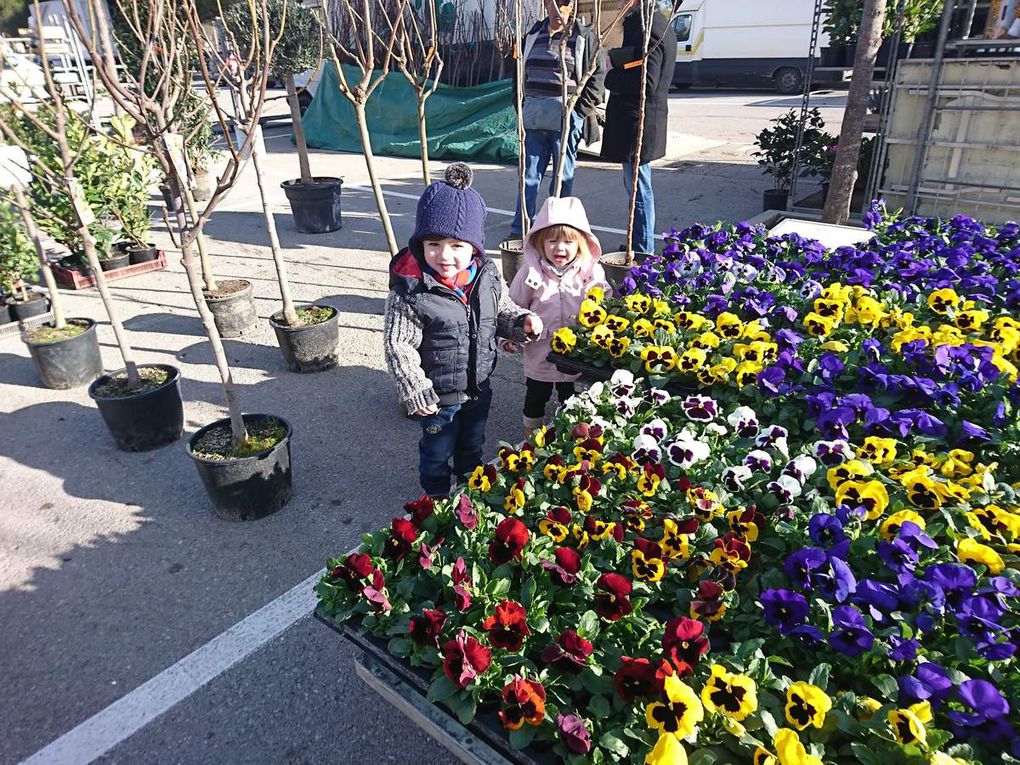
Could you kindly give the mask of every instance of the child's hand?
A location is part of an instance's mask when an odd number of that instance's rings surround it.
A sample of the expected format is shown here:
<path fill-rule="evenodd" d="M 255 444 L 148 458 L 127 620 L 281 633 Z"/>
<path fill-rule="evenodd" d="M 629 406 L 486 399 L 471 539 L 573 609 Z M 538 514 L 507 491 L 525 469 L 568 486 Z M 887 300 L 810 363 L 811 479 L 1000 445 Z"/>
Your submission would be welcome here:
<path fill-rule="evenodd" d="M 517 353 L 520 347 L 517 343 L 508 340 L 504 340 L 501 345 L 502 350 L 507 353 Z"/>
<path fill-rule="evenodd" d="M 417 416 L 423 417 L 435 414 L 439 411 L 439 406 L 435 404 L 431 404 L 427 406 L 419 409 L 414 412 L 414 415 Z"/>
<path fill-rule="evenodd" d="M 523 327 L 526 334 L 532 339 L 537 339 L 542 333 L 544 326 L 540 317 L 535 314 L 528 314 L 525 319 Z"/>

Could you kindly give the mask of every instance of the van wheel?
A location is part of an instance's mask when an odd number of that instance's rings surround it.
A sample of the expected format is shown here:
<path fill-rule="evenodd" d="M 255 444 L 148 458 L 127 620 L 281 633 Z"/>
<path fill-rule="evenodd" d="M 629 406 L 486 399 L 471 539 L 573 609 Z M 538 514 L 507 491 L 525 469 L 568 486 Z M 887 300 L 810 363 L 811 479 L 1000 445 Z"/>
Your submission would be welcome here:
<path fill-rule="evenodd" d="M 773 77 L 774 86 L 779 93 L 785 95 L 789 95 L 798 94 L 803 92 L 804 80 L 803 74 L 799 69 L 791 67 L 783 67 L 776 72 Z"/>

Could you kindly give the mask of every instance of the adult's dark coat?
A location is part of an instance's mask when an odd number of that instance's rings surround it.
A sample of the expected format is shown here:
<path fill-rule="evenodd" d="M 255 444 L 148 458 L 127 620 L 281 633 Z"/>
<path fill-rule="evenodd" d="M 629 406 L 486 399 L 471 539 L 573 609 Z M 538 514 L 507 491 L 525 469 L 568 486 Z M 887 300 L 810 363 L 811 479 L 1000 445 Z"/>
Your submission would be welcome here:
<path fill-rule="evenodd" d="M 640 90 L 643 71 L 646 88 L 645 125 L 640 160 L 642 164 L 665 157 L 668 119 L 668 94 L 675 65 L 677 45 L 675 33 L 661 13 L 655 12 L 652 17 L 652 30 L 649 55 L 645 66 L 625 69 L 621 66 L 608 69 L 604 84 L 610 94 L 606 109 L 606 121 L 602 137 L 601 158 L 606 161 L 623 163 L 632 161 L 637 139 L 637 128 L 640 109 Z M 622 48 L 631 50 L 633 55 L 620 58 L 640 59 L 643 43 L 643 34 L 640 10 L 635 10 L 624 19 Z"/>

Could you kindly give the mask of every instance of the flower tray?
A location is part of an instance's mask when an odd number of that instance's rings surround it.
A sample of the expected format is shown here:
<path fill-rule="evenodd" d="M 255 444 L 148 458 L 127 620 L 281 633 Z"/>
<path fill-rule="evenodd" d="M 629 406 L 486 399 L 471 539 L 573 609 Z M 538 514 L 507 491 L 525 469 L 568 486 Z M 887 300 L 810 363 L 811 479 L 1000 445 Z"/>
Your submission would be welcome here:
<path fill-rule="evenodd" d="M 74 290 L 80 290 L 95 286 L 96 281 L 94 276 L 84 274 L 79 271 L 62 267 L 58 264 L 53 264 L 51 268 L 55 279 L 60 286 Z M 122 268 L 104 272 L 105 279 L 109 281 L 130 277 L 151 271 L 165 269 L 167 264 L 165 252 L 160 250 L 156 260 L 126 266 Z"/>
<path fill-rule="evenodd" d="M 429 682 L 427 672 L 388 654 L 386 641 L 361 631 L 359 622 L 355 619 L 340 625 L 322 613 L 321 606 L 314 611 L 315 618 L 333 630 L 361 651 L 355 659 L 355 670 L 362 681 L 431 737 L 455 755 L 459 761 L 473 765 L 550 765 L 557 760 L 550 755 L 520 751 L 511 746 L 495 711 L 480 711 L 473 722 L 464 727 L 445 707 L 429 702 L 426 698 Z"/>

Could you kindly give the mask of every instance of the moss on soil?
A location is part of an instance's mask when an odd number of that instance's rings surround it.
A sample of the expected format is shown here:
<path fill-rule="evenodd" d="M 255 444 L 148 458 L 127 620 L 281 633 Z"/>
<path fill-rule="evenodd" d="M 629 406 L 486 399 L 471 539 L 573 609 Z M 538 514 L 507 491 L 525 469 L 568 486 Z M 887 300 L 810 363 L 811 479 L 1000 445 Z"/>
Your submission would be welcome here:
<path fill-rule="evenodd" d="M 267 451 L 281 441 L 287 434 L 286 428 L 280 420 L 271 420 L 246 423 L 249 439 L 237 446 L 233 446 L 230 426 L 226 425 L 208 430 L 194 445 L 192 451 L 195 456 L 208 460 L 226 460 L 250 457 Z"/>
<path fill-rule="evenodd" d="M 296 310 L 300 326 L 308 326 L 322 323 L 328 320 L 335 314 L 332 308 L 320 306 L 307 307 Z"/>
<path fill-rule="evenodd" d="M 154 390 L 164 385 L 171 376 L 169 371 L 154 367 L 139 367 L 138 372 L 141 384 L 135 388 L 127 388 L 127 377 L 125 371 L 111 377 L 94 391 L 95 395 L 104 398 L 116 398 L 129 397 Z"/>
<path fill-rule="evenodd" d="M 72 319 L 66 323 L 63 328 L 57 329 L 51 326 L 44 326 L 26 333 L 26 339 L 33 344 L 40 345 L 51 344 L 80 335 L 86 331 L 89 326 L 88 322 Z"/>

